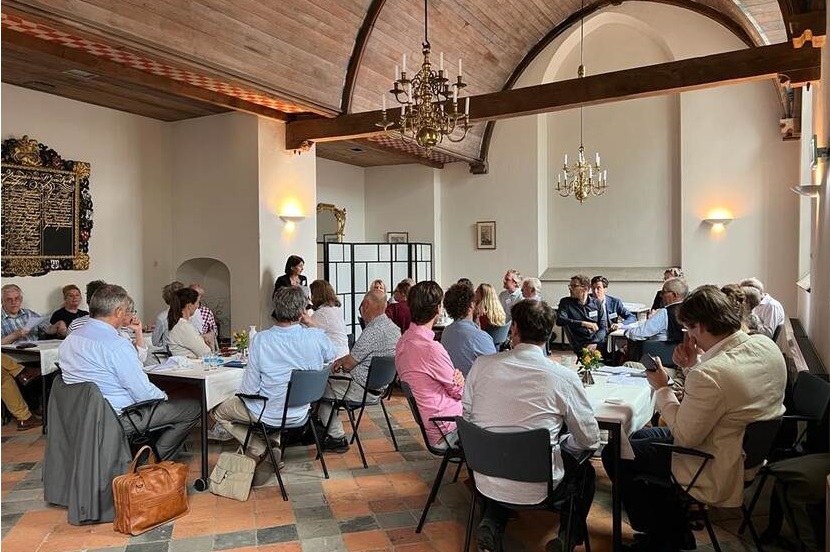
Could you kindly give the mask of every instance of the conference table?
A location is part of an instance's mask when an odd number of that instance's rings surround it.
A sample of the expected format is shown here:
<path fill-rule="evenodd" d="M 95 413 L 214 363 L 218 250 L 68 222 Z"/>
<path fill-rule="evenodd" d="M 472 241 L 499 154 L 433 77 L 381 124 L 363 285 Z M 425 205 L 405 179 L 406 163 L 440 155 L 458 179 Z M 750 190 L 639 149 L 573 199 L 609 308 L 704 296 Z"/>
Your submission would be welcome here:
<path fill-rule="evenodd" d="M 208 443 L 207 436 L 209 411 L 226 399 L 237 393 L 242 381 L 244 370 L 238 367 L 216 366 L 207 368 L 200 360 L 179 358 L 179 364 L 174 357 L 167 362 L 160 364 L 145 366 L 144 370 L 151 382 L 163 388 L 165 383 L 176 384 L 186 384 L 196 386 L 199 391 L 201 407 L 201 443 L 200 447 L 201 457 L 201 477 L 194 482 L 195 490 L 202 491 L 207 489 L 209 473 L 208 458 Z M 222 359 L 227 361 L 232 359 Z"/>
<path fill-rule="evenodd" d="M 621 459 L 633 459 L 634 455 L 629 441 L 628 436 L 645 426 L 652 418 L 654 411 L 654 399 L 652 390 L 644 376 L 644 371 L 625 367 L 603 367 L 593 372 L 595 383 L 585 388 L 589 400 L 600 428 L 609 432 L 608 446 L 612 447 L 612 453 L 615 458 L 615 472 L 618 472 Z M 620 550 L 622 546 L 622 507 L 621 496 L 618 486 L 619 474 L 610 474 L 612 481 L 612 533 L 614 550 Z"/>

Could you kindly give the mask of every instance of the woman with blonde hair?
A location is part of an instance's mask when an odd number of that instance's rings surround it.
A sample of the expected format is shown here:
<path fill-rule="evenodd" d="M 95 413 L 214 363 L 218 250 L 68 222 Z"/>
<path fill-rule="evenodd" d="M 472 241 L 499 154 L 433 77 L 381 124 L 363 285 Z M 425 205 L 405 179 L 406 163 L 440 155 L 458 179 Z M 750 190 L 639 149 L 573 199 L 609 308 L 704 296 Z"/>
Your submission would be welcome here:
<path fill-rule="evenodd" d="M 475 292 L 474 299 L 476 306 L 474 313 L 474 318 L 478 323 L 481 329 L 485 330 L 491 326 L 503 326 L 506 322 L 506 316 L 504 310 L 494 289 L 490 284 L 483 283 L 478 286 Z"/>
<path fill-rule="evenodd" d="M 335 349 L 335 357 L 340 358 L 349 354 L 347 331 L 340 302 L 335 291 L 329 282 L 325 280 L 315 280 L 310 287 L 312 307 L 315 311 L 311 318 L 316 326 L 323 330 Z"/>

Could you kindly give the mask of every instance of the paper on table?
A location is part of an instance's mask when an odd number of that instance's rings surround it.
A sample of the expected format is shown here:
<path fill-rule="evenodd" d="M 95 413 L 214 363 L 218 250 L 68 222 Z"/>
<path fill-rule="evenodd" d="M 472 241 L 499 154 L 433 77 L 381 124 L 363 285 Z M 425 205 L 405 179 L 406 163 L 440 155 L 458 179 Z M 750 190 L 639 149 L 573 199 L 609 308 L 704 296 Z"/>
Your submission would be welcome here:
<path fill-rule="evenodd" d="M 26 330 L 31 330 L 36 327 L 49 320 L 49 317 L 45 316 L 41 317 L 33 317 L 28 319 L 22 328 Z"/>
<path fill-rule="evenodd" d="M 641 375 L 644 370 L 639 368 L 635 368 L 626 366 L 604 366 L 595 370 L 595 372 L 608 374 L 615 375 Z"/>
<path fill-rule="evenodd" d="M 629 375 L 625 374 L 623 375 L 619 375 L 611 376 L 607 378 L 606 382 L 610 384 L 626 385 L 637 386 L 648 386 L 649 384 L 647 379 L 638 377 L 632 377 Z"/>
<path fill-rule="evenodd" d="M 163 363 L 148 367 L 146 371 L 159 372 L 175 370 L 181 366 L 180 358 L 181 359 L 185 357 L 171 356 Z"/>

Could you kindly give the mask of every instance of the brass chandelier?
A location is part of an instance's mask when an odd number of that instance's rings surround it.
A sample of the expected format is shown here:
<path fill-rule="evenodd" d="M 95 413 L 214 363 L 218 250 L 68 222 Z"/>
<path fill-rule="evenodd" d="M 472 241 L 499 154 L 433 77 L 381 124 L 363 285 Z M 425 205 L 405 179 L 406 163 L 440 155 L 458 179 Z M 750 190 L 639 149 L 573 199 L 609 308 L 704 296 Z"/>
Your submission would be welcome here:
<path fill-rule="evenodd" d="M 445 138 L 451 142 L 460 142 L 465 138 L 470 127 L 469 121 L 470 98 L 466 97 L 464 112 L 459 112 L 458 101 L 460 93 L 466 85 L 462 78 L 462 60 L 458 60 L 458 73 L 455 82 L 451 83 L 445 75 L 443 53 L 440 53 L 438 72 L 433 70 L 430 60 L 431 47 L 428 38 L 428 0 L 424 0 L 424 40 L 422 46 L 423 62 L 419 70 L 411 78 L 407 76 L 406 54 L 403 55 L 401 71 L 396 65 L 393 87 L 389 92 L 401 106 L 399 121 L 388 121 L 386 110 L 386 94 L 382 95 L 382 120 L 376 124 L 388 133 L 391 127 L 395 127 L 405 141 L 413 141 L 428 152 Z"/>
<path fill-rule="evenodd" d="M 600 160 L 600 155 L 597 151 L 594 164 L 586 160 L 584 151 L 583 134 L 583 107 L 580 107 L 580 143 L 576 162 L 569 167 L 567 154 L 564 155 L 563 169 L 557 176 L 556 190 L 562 198 L 572 195 L 581 203 L 591 195 L 598 196 L 604 194 L 607 188 L 607 171 L 602 168 Z M 584 0 L 582 6 L 582 15 L 580 25 L 580 64 L 578 70 L 578 78 L 582 78 L 586 75 L 583 57 L 584 33 Z"/>

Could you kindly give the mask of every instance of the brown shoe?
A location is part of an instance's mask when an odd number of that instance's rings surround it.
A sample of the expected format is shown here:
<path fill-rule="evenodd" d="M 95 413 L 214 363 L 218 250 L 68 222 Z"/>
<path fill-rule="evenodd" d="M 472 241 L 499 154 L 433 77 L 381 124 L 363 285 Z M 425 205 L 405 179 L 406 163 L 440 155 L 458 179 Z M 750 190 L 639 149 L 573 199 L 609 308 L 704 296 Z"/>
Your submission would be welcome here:
<path fill-rule="evenodd" d="M 40 368 L 31 366 L 23 369 L 16 377 L 16 378 L 20 385 L 24 386 L 28 385 L 35 380 L 39 379 L 41 376 L 41 372 Z"/>
<path fill-rule="evenodd" d="M 19 420 L 17 423 L 17 431 L 25 431 L 34 428 L 42 426 L 42 420 L 34 416 L 32 416 L 25 420 Z"/>

